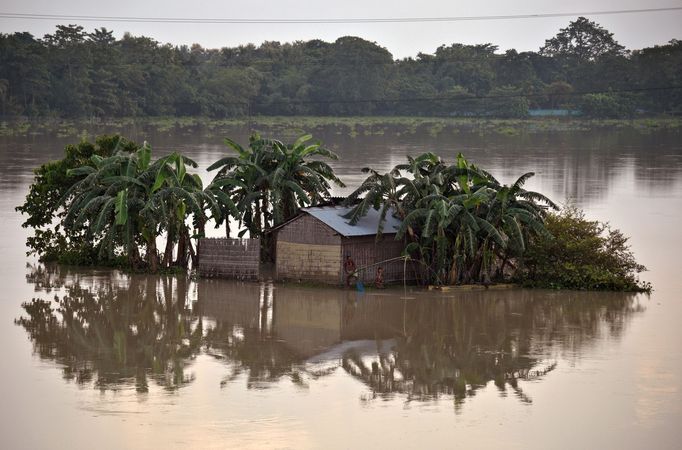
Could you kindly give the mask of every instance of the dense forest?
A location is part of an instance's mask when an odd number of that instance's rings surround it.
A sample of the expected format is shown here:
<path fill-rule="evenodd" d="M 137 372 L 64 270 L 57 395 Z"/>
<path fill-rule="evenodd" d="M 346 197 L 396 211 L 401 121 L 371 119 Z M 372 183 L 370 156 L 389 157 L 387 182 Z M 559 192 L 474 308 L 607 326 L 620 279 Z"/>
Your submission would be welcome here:
<path fill-rule="evenodd" d="M 682 41 L 673 38 L 669 43 L 639 50 L 626 50 L 609 31 L 581 16 L 545 42 L 538 52 L 498 51 L 497 45 L 442 45 L 432 54 L 421 53 L 415 58 L 395 59 L 387 49 L 358 37 L 342 37 L 331 43 L 315 40 L 288 43 L 266 42 L 257 47 L 251 44 L 232 48 L 206 49 L 197 44 L 190 47 L 162 44 L 149 37 L 126 35 L 117 40 L 112 31 L 101 28 L 88 32 L 79 25 L 59 25 L 54 33 L 39 39 L 26 32 L 0 35 L 0 112 L 3 116 L 106 117 L 175 115 L 223 118 L 256 115 L 398 115 L 524 117 L 533 109 L 568 110 L 589 117 L 630 117 L 634 115 L 682 114 Z"/>

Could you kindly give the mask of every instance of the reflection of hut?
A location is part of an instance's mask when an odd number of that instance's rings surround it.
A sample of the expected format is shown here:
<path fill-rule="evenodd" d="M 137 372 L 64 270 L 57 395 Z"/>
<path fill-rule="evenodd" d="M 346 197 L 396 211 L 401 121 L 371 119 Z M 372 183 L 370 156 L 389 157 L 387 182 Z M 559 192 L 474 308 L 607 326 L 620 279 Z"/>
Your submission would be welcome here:
<path fill-rule="evenodd" d="M 281 280 L 302 280 L 341 285 L 344 281 L 343 263 L 346 255 L 350 255 L 359 269 L 377 263 L 401 256 L 404 246 L 404 242 L 395 240 L 396 232 L 400 224 L 399 220 L 389 214 L 386 219 L 383 236 L 378 241 L 376 237 L 380 213 L 372 209 L 355 225 L 351 225 L 343 217 L 351 208 L 336 206 L 304 208 L 299 215 L 278 227 L 277 232 L 276 261 L 276 277 Z M 384 279 L 386 283 L 402 281 L 404 274 L 404 263 L 399 259 L 379 265 L 384 269 Z M 360 277 L 366 282 L 373 281 L 377 265 L 360 271 Z M 407 271 L 406 276 L 410 276 L 411 271 Z"/>
<path fill-rule="evenodd" d="M 198 296 L 200 309 L 203 314 L 214 319 L 232 324 L 237 324 L 243 327 L 256 327 L 260 325 L 262 287 L 258 284 L 252 283 L 241 283 L 225 280 L 209 280 L 203 279 L 198 284 Z"/>
<path fill-rule="evenodd" d="M 274 335 L 285 341 L 285 345 L 304 357 L 308 358 L 330 349 L 345 341 L 364 341 L 373 342 L 379 339 L 388 339 L 402 334 L 404 320 L 403 302 L 391 296 L 368 293 L 361 295 L 349 290 L 287 287 L 275 290 L 274 325 Z M 354 347 L 345 345 L 344 348 Z"/>
<path fill-rule="evenodd" d="M 302 357 L 307 358 L 317 354 L 338 343 L 341 337 L 343 298 L 349 291 L 309 289 L 297 289 L 277 289 L 276 294 L 276 305 L 274 312 L 275 333 L 277 338 L 285 341 L 286 346 L 294 350 Z"/>

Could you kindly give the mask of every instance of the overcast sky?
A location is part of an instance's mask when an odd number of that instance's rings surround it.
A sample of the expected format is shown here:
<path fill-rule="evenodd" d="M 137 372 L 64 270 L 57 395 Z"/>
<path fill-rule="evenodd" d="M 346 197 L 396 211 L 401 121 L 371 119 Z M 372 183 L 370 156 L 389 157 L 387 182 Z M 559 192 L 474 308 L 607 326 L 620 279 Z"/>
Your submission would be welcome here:
<path fill-rule="evenodd" d="M 520 51 L 536 50 L 575 17 L 514 19 L 442 23 L 326 24 L 182 24 L 111 22 L 101 21 L 0 19 L 1 32 L 28 31 L 38 37 L 53 32 L 56 24 L 77 23 L 89 30 L 103 26 L 114 31 L 117 38 L 127 31 L 135 35 L 149 36 L 163 43 L 184 44 L 198 43 L 204 47 L 213 48 L 250 43 L 259 44 L 266 40 L 285 42 L 315 38 L 330 41 L 346 35 L 360 36 L 384 46 L 397 58 L 415 55 L 419 52 L 432 53 L 442 44 L 461 43 L 493 43 L 503 50 L 514 48 Z M 581 12 L 682 6 L 681 0 L 581 0 L 554 2 L 536 0 L 459 2 L 455 0 L 357 0 L 315 1 L 293 0 L 267 1 L 259 0 L 237 1 L 201 0 L 172 2 L 167 0 L 121 0 L 101 2 L 93 0 L 1 0 L 0 13 L 25 13 L 75 15 L 195 18 L 231 18 L 250 19 L 442 17 L 504 15 Z M 682 11 L 594 16 L 587 16 L 615 34 L 615 38 L 630 50 L 658 44 L 663 44 L 674 38 L 682 40 Z"/>

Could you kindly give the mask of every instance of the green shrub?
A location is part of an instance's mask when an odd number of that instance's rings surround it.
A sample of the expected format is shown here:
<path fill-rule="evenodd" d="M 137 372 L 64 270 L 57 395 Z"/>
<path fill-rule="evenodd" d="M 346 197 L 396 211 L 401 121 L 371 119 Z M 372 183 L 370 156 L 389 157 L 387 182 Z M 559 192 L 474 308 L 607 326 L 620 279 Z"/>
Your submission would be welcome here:
<path fill-rule="evenodd" d="M 546 226 L 552 237 L 538 237 L 531 241 L 524 256 L 521 266 L 516 275 L 518 281 L 527 286 L 534 287 L 565 289 L 627 291 L 650 292 L 652 288 L 650 283 L 640 281 L 637 275 L 647 268 L 637 263 L 628 244 L 628 239 L 621 231 L 611 228 L 608 223 L 587 220 L 583 212 L 575 207 L 571 206 L 565 208 L 559 213 L 547 215 Z"/>
<path fill-rule="evenodd" d="M 26 217 L 22 227 L 33 230 L 33 234 L 28 237 L 26 243 L 28 250 L 27 255 L 36 254 L 42 262 L 57 261 L 67 264 L 90 265 L 95 263 L 93 250 L 90 242 L 84 239 L 84 230 L 64 227 L 60 224 L 66 214 L 62 204 L 62 198 L 79 178 L 68 175 L 69 170 L 88 164 L 93 155 L 105 157 L 110 156 L 119 148 L 126 151 L 131 152 L 137 149 L 137 144 L 121 139 L 118 135 L 108 136 L 104 135 L 97 138 L 94 144 L 84 140 L 75 145 L 66 145 L 64 153 L 64 159 L 48 162 L 34 170 L 34 178 L 24 202 L 14 209 Z"/>

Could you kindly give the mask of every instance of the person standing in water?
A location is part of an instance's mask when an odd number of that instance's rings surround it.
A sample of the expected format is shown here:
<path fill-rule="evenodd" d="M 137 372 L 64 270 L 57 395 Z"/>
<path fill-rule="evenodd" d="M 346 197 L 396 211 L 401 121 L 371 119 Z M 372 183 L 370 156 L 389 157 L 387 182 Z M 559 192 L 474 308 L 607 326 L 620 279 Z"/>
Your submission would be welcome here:
<path fill-rule="evenodd" d="M 346 259 L 344 263 L 344 272 L 346 275 L 346 287 L 350 287 L 352 278 L 357 278 L 356 270 L 356 266 L 350 254 L 346 254 Z"/>
<path fill-rule="evenodd" d="M 384 272 L 382 267 L 378 267 L 376 273 L 375 277 L 374 284 L 376 288 L 381 289 L 385 288 L 384 283 Z"/>

